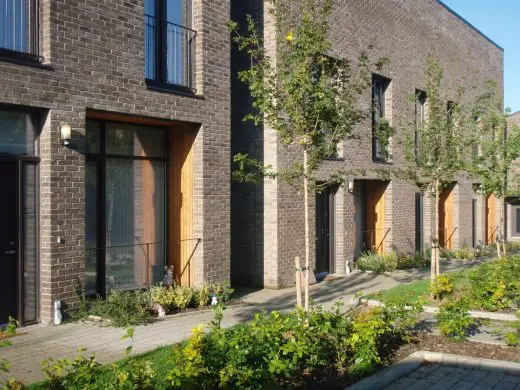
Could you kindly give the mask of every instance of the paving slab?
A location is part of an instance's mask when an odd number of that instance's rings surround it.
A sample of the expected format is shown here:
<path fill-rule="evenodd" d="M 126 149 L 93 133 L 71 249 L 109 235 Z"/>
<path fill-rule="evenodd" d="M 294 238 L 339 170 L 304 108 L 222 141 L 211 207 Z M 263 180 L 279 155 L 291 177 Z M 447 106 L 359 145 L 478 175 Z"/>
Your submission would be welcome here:
<path fill-rule="evenodd" d="M 0 373 L 0 384 L 11 376 L 29 383 L 43 379 L 40 369 L 40 362 L 50 357 L 56 358 L 75 357 L 79 348 L 86 348 L 89 353 L 94 353 L 98 361 L 104 364 L 113 362 L 124 357 L 128 341 L 121 340 L 125 330 L 101 326 L 95 323 L 83 323 L 79 322 L 55 326 L 37 325 L 21 329 L 23 335 L 12 338 L 13 346 L 0 350 L 0 355 L 13 363 L 10 374 Z M 373 293 L 416 280 L 429 278 L 429 269 L 416 269 L 384 274 L 361 272 L 354 272 L 350 275 L 318 283 L 311 287 L 311 298 L 314 304 L 330 308 L 337 302 L 352 304 L 355 296 L 364 293 Z M 208 324 L 213 316 L 211 310 L 204 310 L 173 315 L 148 325 L 135 327 L 134 354 L 144 353 L 162 346 L 170 345 L 183 340 L 190 336 L 193 328 L 201 324 Z M 251 320 L 255 313 L 263 309 L 284 311 L 294 309 L 296 301 L 295 287 L 281 290 L 262 290 L 258 291 L 242 290 L 236 291 L 243 303 L 227 307 L 222 325 L 228 327 Z M 488 258 L 472 262 L 462 262 L 454 261 L 441 263 L 442 271 L 447 272 L 469 268 L 488 260 Z"/>

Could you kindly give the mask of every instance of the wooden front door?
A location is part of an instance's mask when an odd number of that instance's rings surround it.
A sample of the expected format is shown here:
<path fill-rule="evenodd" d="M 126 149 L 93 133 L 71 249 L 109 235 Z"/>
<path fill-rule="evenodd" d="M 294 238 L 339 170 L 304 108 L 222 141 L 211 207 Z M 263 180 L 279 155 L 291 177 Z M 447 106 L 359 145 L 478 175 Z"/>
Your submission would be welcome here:
<path fill-rule="evenodd" d="M 455 233 L 454 214 L 453 205 L 454 207 L 454 195 L 453 186 L 449 186 L 443 190 L 440 197 L 439 206 L 439 245 L 444 248 L 451 249 L 453 248 L 453 238 Z"/>
<path fill-rule="evenodd" d="M 374 181 L 366 184 L 365 220 L 366 232 L 366 248 L 370 249 L 379 254 L 384 253 L 384 241 L 386 237 L 385 218 L 385 197 L 386 183 L 382 182 Z"/>
<path fill-rule="evenodd" d="M 495 243 L 495 238 L 498 231 L 498 227 L 496 221 L 496 212 L 497 198 L 492 194 L 487 197 L 486 202 L 486 244 L 489 245 Z"/>

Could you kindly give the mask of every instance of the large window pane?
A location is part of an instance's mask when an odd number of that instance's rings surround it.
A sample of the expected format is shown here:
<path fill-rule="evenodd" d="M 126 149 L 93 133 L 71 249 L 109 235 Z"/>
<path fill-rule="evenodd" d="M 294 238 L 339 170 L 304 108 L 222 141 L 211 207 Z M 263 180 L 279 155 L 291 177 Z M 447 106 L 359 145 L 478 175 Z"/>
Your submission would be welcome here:
<path fill-rule="evenodd" d="M 156 157 L 161 158 L 165 156 L 165 133 L 163 129 L 152 128 L 148 127 L 141 127 L 132 125 L 107 123 L 106 128 L 106 153 L 110 155 L 140 156 L 143 157 Z"/>
<path fill-rule="evenodd" d="M 86 123 L 86 153 L 92 153 L 96 154 L 100 152 L 100 122 L 88 120 Z"/>
<path fill-rule="evenodd" d="M 98 200 L 97 161 L 86 161 L 86 195 L 85 217 L 86 221 L 85 236 L 86 257 L 85 272 L 85 292 L 88 294 L 93 294 L 97 292 L 97 254 L 99 253 L 97 241 L 97 232 Z"/>
<path fill-rule="evenodd" d="M 23 52 L 28 52 L 29 22 L 29 0 L 0 0 L 0 48 Z"/>
<path fill-rule="evenodd" d="M 166 221 L 165 186 L 166 176 L 165 162 L 139 161 L 112 159 L 107 159 L 106 166 L 106 264 L 107 290 L 114 288 L 130 289 L 137 288 L 160 281 L 166 253 Z"/>
<path fill-rule="evenodd" d="M 32 125 L 28 119 L 28 114 L 24 111 L 12 110 L 0 111 L 0 153 L 5 153 L 15 155 L 34 154 L 34 133 Z"/>

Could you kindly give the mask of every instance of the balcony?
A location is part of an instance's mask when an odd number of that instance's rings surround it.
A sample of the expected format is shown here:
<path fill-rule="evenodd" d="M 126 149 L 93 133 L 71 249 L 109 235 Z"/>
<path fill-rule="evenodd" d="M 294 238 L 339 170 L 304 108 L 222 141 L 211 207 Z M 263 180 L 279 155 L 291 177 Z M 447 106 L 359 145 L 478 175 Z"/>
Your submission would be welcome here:
<path fill-rule="evenodd" d="M 39 39 L 39 0 L 0 0 L 0 58 L 37 62 L 43 62 L 43 58 L 40 56 Z"/>
<path fill-rule="evenodd" d="M 173 23 L 158 19 L 155 16 L 145 15 L 145 76 L 147 84 L 152 86 L 170 89 L 176 89 L 182 92 L 193 93 L 193 59 L 196 31 L 186 27 Z"/>

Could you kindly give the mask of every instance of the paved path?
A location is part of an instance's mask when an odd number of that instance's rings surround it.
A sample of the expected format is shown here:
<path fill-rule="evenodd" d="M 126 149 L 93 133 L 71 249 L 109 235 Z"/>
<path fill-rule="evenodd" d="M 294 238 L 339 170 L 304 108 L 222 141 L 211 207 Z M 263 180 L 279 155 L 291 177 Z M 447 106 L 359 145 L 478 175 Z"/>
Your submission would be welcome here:
<path fill-rule="evenodd" d="M 520 376 L 511 374 L 484 369 L 457 367 L 446 366 L 437 364 L 425 365 L 384 388 L 386 390 L 400 390 L 437 389 L 441 390 L 450 389 L 460 390 L 471 389 L 487 390 L 496 389 L 511 389 L 520 390 Z"/>
<path fill-rule="evenodd" d="M 12 369 L 8 377 L 15 377 L 29 383 L 43 379 L 39 363 L 49 357 L 57 358 L 74 357 L 78 348 L 85 347 L 91 353 L 95 353 L 98 361 L 102 363 L 109 363 L 123 358 L 125 348 L 128 342 L 120 340 L 125 330 L 83 323 L 74 323 L 60 326 L 37 326 L 29 327 L 19 330 L 23 334 L 12 339 L 14 345 L 0 351 L 0 356 L 7 358 L 12 364 Z M 390 288 L 400 284 L 429 277 L 429 270 L 408 270 L 387 274 L 380 274 L 356 272 L 349 276 L 319 283 L 311 287 L 311 295 L 314 305 L 320 305 L 326 308 L 331 307 L 338 299 L 349 303 L 357 293 L 371 293 Z M 152 350 L 158 347 L 175 343 L 188 337 L 195 326 L 209 323 L 212 318 L 211 310 L 201 311 L 175 315 L 149 325 L 136 327 L 135 332 L 134 353 L 141 353 Z M 263 290 L 254 292 L 238 291 L 243 303 L 229 307 L 224 314 L 223 326 L 229 326 L 250 320 L 254 314 L 263 308 L 274 310 L 291 310 L 295 305 L 295 288 L 279 290 Z M 445 272 L 473 266 L 474 264 L 451 262 L 442 264 L 442 271 Z M 5 380 L 6 376 L 3 372 L 0 376 L 0 384 Z"/>

